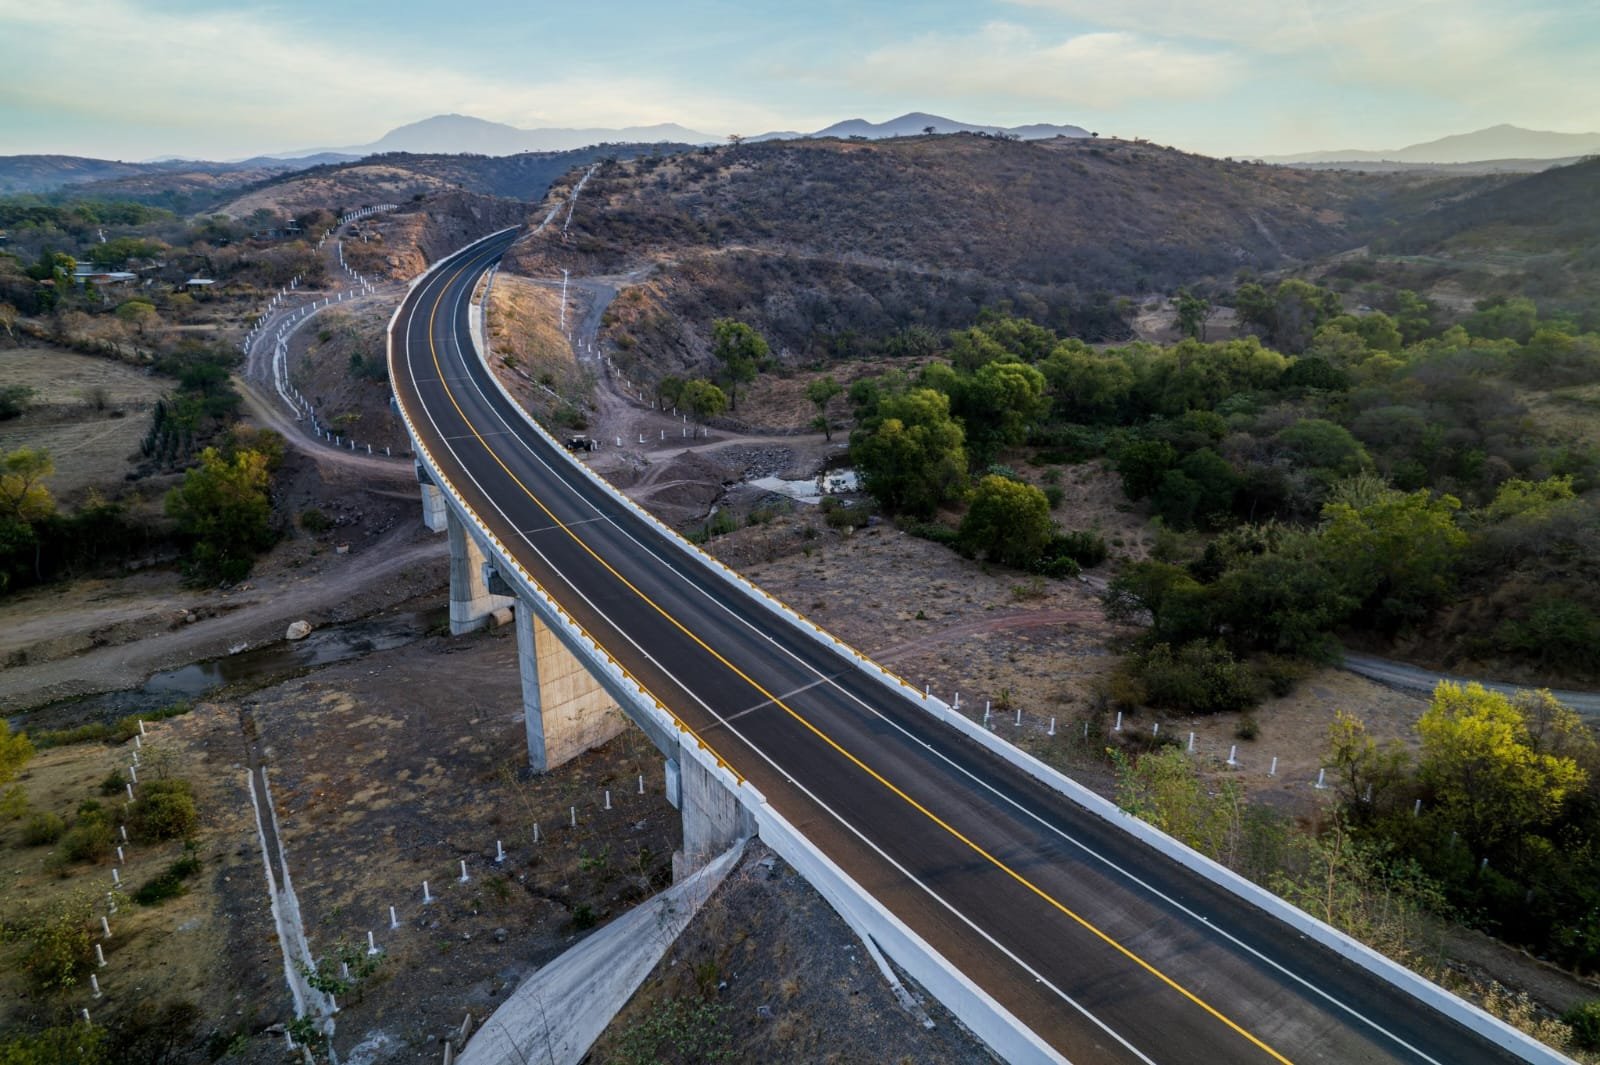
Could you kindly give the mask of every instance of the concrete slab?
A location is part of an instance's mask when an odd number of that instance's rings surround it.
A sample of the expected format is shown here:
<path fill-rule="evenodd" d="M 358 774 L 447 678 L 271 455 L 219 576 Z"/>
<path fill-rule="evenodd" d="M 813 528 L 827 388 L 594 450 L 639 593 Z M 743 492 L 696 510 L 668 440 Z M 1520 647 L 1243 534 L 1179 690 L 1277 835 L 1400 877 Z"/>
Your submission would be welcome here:
<path fill-rule="evenodd" d="M 456 1060 L 457 1065 L 577 1065 L 738 860 L 744 846 L 742 841 L 692 875 L 597 931 L 527 980 L 485 1021 Z"/>

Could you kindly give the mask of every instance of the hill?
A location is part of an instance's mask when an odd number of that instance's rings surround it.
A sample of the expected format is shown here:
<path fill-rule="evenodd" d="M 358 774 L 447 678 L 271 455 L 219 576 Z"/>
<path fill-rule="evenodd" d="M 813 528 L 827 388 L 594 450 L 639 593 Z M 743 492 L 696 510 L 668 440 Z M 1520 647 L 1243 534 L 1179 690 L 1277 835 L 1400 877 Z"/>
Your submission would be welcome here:
<path fill-rule="evenodd" d="M 1502 124 L 1468 133 L 1449 136 L 1396 149 L 1374 150 L 1344 149 L 1265 158 L 1267 162 L 1301 163 L 1356 162 L 1388 162 L 1434 164 L 1458 164 L 1492 160 L 1572 158 L 1600 152 L 1600 133 L 1565 133 L 1531 130 L 1507 124 Z"/>
<path fill-rule="evenodd" d="M 354 205 L 400 201 L 445 190 L 459 190 L 484 196 L 523 201 L 541 200 L 555 178 L 604 158 L 629 158 L 687 146 L 635 145 L 599 145 L 571 151 L 497 156 L 394 153 L 368 157 L 352 163 L 316 167 L 270 179 L 216 209 L 221 213 L 240 218 L 261 207 L 293 213 L 332 204 Z"/>
<path fill-rule="evenodd" d="M 732 313 L 756 325 L 790 358 L 811 359 L 873 349 L 906 329 L 964 327 L 984 308 L 1005 304 L 1070 334 L 1105 340 L 1128 335 L 1120 297 L 1167 291 L 1209 277 L 1231 277 L 1241 269 L 1267 270 L 1356 246 L 1388 218 L 1417 210 L 1463 183 L 1302 171 L 1222 161 L 1139 143 L 1078 138 L 1027 142 L 972 135 L 860 141 L 826 140 L 758 143 L 606 165 L 588 185 L 564 240 L 553 232 L 518 246 L 514 267 L 533 276 L 615 273 L 664 263 L 633 316 L 647 354 L 687 363 L 700 355 L 709 319 Z"/>
<path fill-rule="evenodd" d="M 817 138 L 838 138 L 863 137 L 874 139 L 923 135 L 931 129 L 935 134 L 966 133 L 1003 134 L 1025 140 L 1042 140 L 1058 136 L 1086 137 L 1091 134 L 1080 126 L 1037 124 L 1015 127 L 970 124 L 926 113 L 913 112 L 877 124 L 860 118 L 840 122 L 808 135 Z M 796 136 L 791 134 L 768 134 L 767 138 L 779 136 Z"/>
<path fill-rule="evenodd" d="M 1494 184 L 1473 196 L 1449 202 L 1423 215 L 1400 222 L 1371 243 L 1371 256 L 1385 273 L 1400 274 L 1389 282 L 1422 290 L 1419 277 L 1445 278 L 1460 290 L 1475 298 L 1529 296 L 1547 310 L 1574 313 L 1590 328 L 1600 326 L 1600 168 L 1598 158 Z"/>
<path fill-rule="evenodd" d="M 709 143 L 722 138 L 702 133 L 672 123 L 622 128 L 522 128 L 465 115 L 450 114 L 435 116 L 395 128 L 373 142 L 361 145 L 286 153 L 284 159 L 323 151 L 358 156 L 400 152 L 418 154 L 447 154 L 466 153 L 503 156 L 532 152 L 561 152 L 604 144 L 629 143 Z"/>

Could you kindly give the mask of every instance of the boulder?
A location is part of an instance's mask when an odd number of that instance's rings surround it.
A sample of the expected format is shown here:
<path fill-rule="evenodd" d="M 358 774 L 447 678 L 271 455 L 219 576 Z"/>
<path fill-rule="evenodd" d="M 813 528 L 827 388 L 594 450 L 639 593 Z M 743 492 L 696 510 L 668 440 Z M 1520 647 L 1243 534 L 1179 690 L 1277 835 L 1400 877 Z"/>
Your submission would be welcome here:
<path fill-rule="evenodd" d="M 296 620 L 289 625 L 286 631 L 285 638 L 291 641 L 301 640 L 308 636 L 312 630 L 311 624 L 304 620 Z"/>

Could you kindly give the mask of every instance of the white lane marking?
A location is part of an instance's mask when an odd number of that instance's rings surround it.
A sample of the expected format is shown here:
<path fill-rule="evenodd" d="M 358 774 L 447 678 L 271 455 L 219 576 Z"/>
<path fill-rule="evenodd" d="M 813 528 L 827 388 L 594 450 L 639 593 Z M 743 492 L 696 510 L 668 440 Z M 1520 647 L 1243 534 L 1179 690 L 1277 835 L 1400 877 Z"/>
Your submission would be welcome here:
<path fill-rule="evenodd" d="M 651 656 L 573 583 L 549 558 L 524 536 L 529 549 L 589 607 L 691 699 L 725 727 L 729 732 L 889 865 L 1053 993 L 1146 1065 L 1157 1064 L 1070 995 L 1059 988 L 901 864 L 807 787 L 797 781 L 773 758 L 733 727 L 683 682 Z M 446 448 L 480 493 L 511 527 L 516 526 L 491 494 L 487 492 L 452 445 L 445 440 Z M 409 325 L 415 316 L 415 308 L 408 318 L 406 353 L 408 372 L 411 367 Z M 423 404 L 425 412 L 437 435 L 444 439 L 436 420 Z"/>
<path fill-rule="evenodd" d="M 468 374 L 472 384 L 496 420 L 506 428 L 495 435 L 508 435 L 565 487 L 579 503 L 594 511 L 597 516 L 572 525 L 604 520 L 663 567 L 753 633 L 767 640 L 800 666 L 903 735 L 925 747 L 939 759 L 1001 800 L 1173 908 L 1372 1029 L 1431 1065 L 1443 1064 L 1357 1009 L 1199 914 L 1037 813 L 1003 793 L 992 784 L 956 763 L 953 759 L 841 685 L 745 617 L 616 522 L 569 481 L 565 473 L 556 469 L 500 414 L 475 374 Z M 451 331 L 458 358 L 465 358 L 457 335 Z"/>

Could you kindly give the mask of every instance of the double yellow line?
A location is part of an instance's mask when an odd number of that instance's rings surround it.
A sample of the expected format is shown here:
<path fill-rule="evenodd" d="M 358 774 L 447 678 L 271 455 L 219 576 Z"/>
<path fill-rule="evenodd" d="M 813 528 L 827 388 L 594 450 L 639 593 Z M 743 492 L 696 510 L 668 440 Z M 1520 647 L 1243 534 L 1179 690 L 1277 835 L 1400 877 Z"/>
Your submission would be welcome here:
<path fill-rule="evenodd" d="M 430 354 L 441 384 L 460 418 L 487 453 L 503 471 L 551 521 L 626 588 L 716 660 L 853 765 L 983 859 L 1087 931 L 1282 1065 L 1294 1065 L 1290 1060 L 1229 1017 L 1032 882 L 877 772 L 716 650 L 614 568 L 550 510 L 505 463 L 466 416 L 444 376 L 434 338 L 435 317 L 445 295 L 467 267 L 463 265 L 442 288 L 429 314 L 428 327 Z M 705 743 L 693 729 L 673 715 L 700 743 Z"/>

